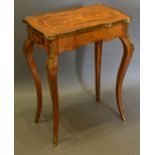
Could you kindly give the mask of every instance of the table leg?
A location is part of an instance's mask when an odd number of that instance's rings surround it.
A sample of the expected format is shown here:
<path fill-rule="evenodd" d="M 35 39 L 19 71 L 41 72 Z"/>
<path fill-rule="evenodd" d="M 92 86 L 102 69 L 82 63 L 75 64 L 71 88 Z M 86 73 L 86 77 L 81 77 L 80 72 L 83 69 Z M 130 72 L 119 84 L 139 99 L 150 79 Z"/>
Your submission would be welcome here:
<path fill-rule="evenodd" d="M 32 40 L 28 39 L 27 39 L 24 44 L 23 49 L 28 65 L 32 73 L 36 88 L 37 94 L 37 109 L 35 117 L 35 121 L 36 123 L 39 122 L 40 114 L 41 116 L 42 104 L 42 91 L 40 79 L 37 71 L 35 62 L 33 56 L 33 52 L 34 42 Z"/>
<path fill-rule="evenodd" d="M 129 64 L 133 53 L 133 46 L 128 36 L 129 35 L 124 35 L 120 37 L 120 39 L 123 45 L 124 50 L 121 63 L 118 71 L 117 78 L 116 87 L 116 91 L 117 103 L 118 107 L 122 120 L 126 120 L 123 107 L 122 100 L 122 86 L 124 77 Z"/>
<path fill-rule="evenodd" d="M 95 42 L 95 74 L 96 88 L 96 101 L 99 102 L 100 100 L 100 83 L 101 69 L 101 65 L 102 51 L 102 41 L 99 41 Z"/>
<path fill-rule="evenodd" d="M 59 110 L 58 95 L 57 78 L 57 72 L 58 58 L 58 54 L 53 54 L 58 52 L 55 50 L 57 49 L 52 49 L 51 47 L 49 57 L 47 61 L 47 73 L 48 79 L 50 90 L 51 97 L 53 106 L 53 143 L 55 147 L 58 143 L 58 132 L 59 116 Z"/>

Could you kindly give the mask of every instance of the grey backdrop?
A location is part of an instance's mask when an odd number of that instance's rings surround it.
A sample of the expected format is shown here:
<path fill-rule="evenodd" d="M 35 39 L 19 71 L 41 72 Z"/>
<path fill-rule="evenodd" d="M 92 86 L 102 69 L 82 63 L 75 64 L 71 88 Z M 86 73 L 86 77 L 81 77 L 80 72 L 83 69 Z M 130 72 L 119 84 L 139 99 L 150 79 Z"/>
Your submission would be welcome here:
<path fill-rule="evenodd" d="M 27 146 L 21 147 L 21 143 L 26 146 L 26 142 L 22 138 L 23 134 L 19 132 L 23 122 L 19 119 L 27 120 L 28 124 L 32 121 L 35 112 L 36 102 L 35 86 L 32 77 L 25 60 L 22 49 L 23 43 L 26 38 L 26 28 L 24 23 L 22 23 L 22 19 L 26 16 L 32 15 L 36 15 L 47 12 L 91 4 L 98 3 L 103 3 L 120 10 L 131 16 L 133 18 L 129 28 L 129 34 L 135 48 L 133 57 L 125 78 L 123 85 L 123 100 L 128 119 L 129 118 L 138 119 L 136 123 L 137 128 L 129 132 L 129 134 L 136 133 L 133 138 L 137 140 L 135 150 L 132 154 L 138 154 L 139 150 L 139 131 L 139 85 L 139 38 L 140 34 L 139 15 L 139 0 L 77 0 L 29 0 L 22 1 L 20 0 L 15 0 L 15 132 L 16 138 L 15 145 L 17 154 L 24 150 L 34 150 L 28 144 L 28 139 L 27 142 Z M 81 47 L 75 51 L 64 52 L 59 58 L 58 77 L 58 82 L 61 108 L 69 103 L 72 108 L 72 112 L 69 110 L 64 113 L 64 118 L 70 111 L 71 115 L 68 118 L 74 117 L 77 108 L 72 105 L 81 103 L 83 105 L 88 103 L 84 103 L 86 98 L 88 98 L 95 103 L 95 96 L 94 53 L 94 43 Z M 106 108 L 115 112 L 109 115 L 116 115 L 116 119 L 118 112 L 116 105 L 115 92 L 115 85 L 117 72 L 121 59 L 123 51 L 121 43 L 118 39 L 112 41 L 103 43 L 101 86 L 101 99 Z M 34 55 L 38 68 L 42 82 L 44 95 L 43 102 L 44 107 L 42 116 L 46 121 L 48 117 L 52 119 L 52 108 L 50 104 L 50 98 L 46 74 L 46 68 L 45 64 L 47 56 L 43 49 L 35 48 L 34 51 Z M 51 139 L 52 135 L 52 126 L 49 130 L 50 134 L 46 137 L 51 136 L 48 142 L 48 144 L 53 141 Z M 78 128 L 75 123 L 71 124 L 78 130 Z M 132 150 L 133 146 L 128 145 L 130 150 Z M 52 124 L 51 121 L 45 123 Z M 90 107 L 81 107 L 81 109 Z M 89 95 L 84 98 L 85 94 Z M 124 152 L 119 152 L 120 155 Z M 30 114 L 32 117 L 28 118 Z M 43 136 L 39 137 L 38 138 L 43 138 Z M 37 127 L 35 127 L 36 131 Z"/>

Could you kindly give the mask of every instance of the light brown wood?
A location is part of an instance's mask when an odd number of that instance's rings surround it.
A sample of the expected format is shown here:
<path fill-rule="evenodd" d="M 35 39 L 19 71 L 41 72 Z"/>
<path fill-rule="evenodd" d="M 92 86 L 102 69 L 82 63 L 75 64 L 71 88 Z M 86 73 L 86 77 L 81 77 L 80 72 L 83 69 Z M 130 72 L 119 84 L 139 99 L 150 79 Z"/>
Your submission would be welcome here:
<path fill-rule="evenodd" d="M 83 45 L 93 42 L 95 42 L 95 72 L 96 94 L 96 101 L 100 101 L 100 84 L 101 68 L 102 46 L 102 42 L 108 41 L 112 40 L 116 38 L 120 38 L 122 42 L 124 48 L 124 52 L 121 64 L 118 72 L 116 86 L 116 91 L 117 103 L 120 114 L 123 121 L 125 118 L 122 101 L 122 86 L 123 80 L 133 52 L 133 47 L 127 34 L 128 24 L 130 20 L 130 17 L 114 9 L 105 6 L 105 5 L 98 4 L 96 5 L 88 6 L 77 9 L 70 10 L 62 12 L 52 13 L 48 13 L 41 15 L 28 17 L 23 21 L 27 23 L 28 39 L 25 43 L 24 49 L 28 64 L 32 72 L 33 76 L 36 86 L 38 98 L 38 107 L 36 115 L 36 121 L 38 121 L 40 116 L 41 111 L 42 99 L 41 85 L 32 54 L 33 44 L 46 49 L 48 55 L 47 64 L 47 74 L 51 96 L 53 107 L 53 144 L 57 146 L 58 140 L 58 134 L 59 112 L 58 90 L 57 81 L 57 75 L 58 59 L 59 55 L 65 51 L 73 50 Z"/>
<path fill-rule="evenodd" d="M 56 146 L 58 142 L 58 130 L 59 116 L 59 112 L 58 95 L 57 78 L 57 73 L 58 57 L 59 56 L 58 49 L 58 43 L 56 42 L 51 43 L 53 44 L 49 44 L 49 47 L 47 48 L 49 55 L 48 53 L 47 68 L 47 74 L 50 90 L 51 96 L 53 107 L 53 142 L 54 146 Z M 51 55 L 51 52 L 55 52 L 53 53 Z"/>
<path fill-rule="evenodd" d="M 35 83 L 37 94 L 37 109 L 35 118 L 35 122 L 37 123 L 39 122 L 40 114 L 41 116 L 42 104 L 42 91 L 40 79 L 37 71 L 35 62 L 33 56 L 33 52 L 34 42 L 32 40 L 28 39 L 27 39 L 24 44 L 23 50 L 26 58 L 27 60 L 28 65 L 32 73 L 33 78 Z"/>
<path fill-rule="evenodd" d="M 122 86 L 124 77 L 130 61 L 133 53 L 133 46 L 127 34 L 125 34 L 121 36 L 120 39 L 123 45 L 124 50 L 121 63 L 119 69 L 117 76 L 116 89 L 116 94 L 118 107 L 122 120 L 126 120 L 123 107 L 122 96 Z"/>
<path fill-rule="evenodd" d="M 95 42 L 95 74 L 96 88 L 96 101 L 99 102 L 100 100 L 100 84 L 101 70 L 101 65 L 102 51 L 102 41 L 97 41 L 99 42 Z"/>
<path fill-rule="evenodd" d="M 79 31 L 84 30 L 98 26 L 108 26 L 115 23 L 122 22 L 128 22 L 130 21 L 130 17 L 119 11 L 115 9 L 110 8 L 102 4 L 95 4 L 97 5 L 92 5 L 78 8 L 76 9 L 63 11 L 63 12 L 50 13 L 46 13 L 38 16 L 30 16 L 25 18 L 24 21 L 29 25 L 32 27 L 46 38 L 57 38 L 63 35 L 64 34 L 74 33 Z"/>
<path fill-rule="evenodd" d="M 119 23 L 110 27 L 102 27 L 95 29 L 86 31 L 82 33 L 77 33 L 70 36 L 64 36 L 59 38 L 58 41 L 61 46 L 59 46 L 59 52 L 62 53 L 62 52 L 75 49 L 81 46 L 81 45 L 85 45 L 90 43 L 100 41 L 100 40 L 109 41 L 118 37 L 121 36 L 124 25 L 123 23 Z"/>

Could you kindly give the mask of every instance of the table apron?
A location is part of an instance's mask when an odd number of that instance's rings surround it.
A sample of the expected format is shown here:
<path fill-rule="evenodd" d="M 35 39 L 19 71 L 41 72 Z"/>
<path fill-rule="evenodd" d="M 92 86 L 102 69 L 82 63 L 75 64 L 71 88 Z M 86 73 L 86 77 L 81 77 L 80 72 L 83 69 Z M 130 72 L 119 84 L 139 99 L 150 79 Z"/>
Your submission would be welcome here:
<path fill-rule="evenodd" d="M 98 29 L 81 33 L 78 33 L 74 35 L 66 36 L 59 38 L 58 41 L 59 52 L 61 53 L 65 51 L 72 50 L 73 50 L 81 46 L 89 43 L 98 41 L 102 40 L 105 41 L 109 41 L 116 38 L 121 36 L 122 35 L 123 25 L 124 24 L 117 24 L 110 27 L 105 27 Z"/>

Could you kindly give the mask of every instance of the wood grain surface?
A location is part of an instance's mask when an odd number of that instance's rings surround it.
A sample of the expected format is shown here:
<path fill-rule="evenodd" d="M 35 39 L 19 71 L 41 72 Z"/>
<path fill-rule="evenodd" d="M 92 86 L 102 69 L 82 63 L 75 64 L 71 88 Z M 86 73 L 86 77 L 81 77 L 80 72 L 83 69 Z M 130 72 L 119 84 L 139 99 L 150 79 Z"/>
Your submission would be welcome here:
<path fill-rule="evenodd" d="M 96 5 L 92 5 L 69 10 L 60 12 L 53 12 L 47 13 L 37 16 L 29 16 L 24 19 L 24 23 L 25 22 L 30 26 L 47 38 L 52 38 L 59 37 L 59 35 L 77 32 L 77 31 L 91 28 L 102 25 L 107 26 L 110 24 L 121 22 L 128 22 L 130 21 L 130 17 L 119 11 L 108 7 L 102 4 L 94 4 Z"/>

